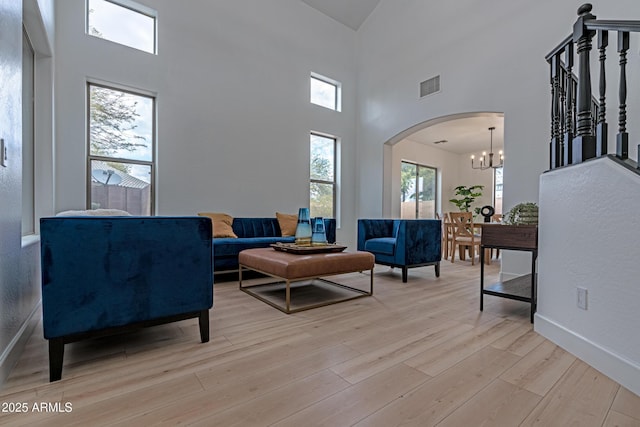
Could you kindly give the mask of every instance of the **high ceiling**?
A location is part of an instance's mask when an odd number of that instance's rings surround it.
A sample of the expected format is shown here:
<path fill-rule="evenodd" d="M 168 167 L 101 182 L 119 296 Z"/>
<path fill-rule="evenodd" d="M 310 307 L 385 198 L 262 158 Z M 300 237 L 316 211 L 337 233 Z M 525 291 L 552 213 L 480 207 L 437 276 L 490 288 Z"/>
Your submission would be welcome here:
<path fill-rule="evenodd" d="M 306 4 L 356 31 L 357 31 L 362 24 L 372 12 L 381 0 L 301 0 Z"/>
<path fill-rule="evenodd" d="M 470 117 L 451 120 L 435 124 L 406 137 L 409 140 L 459 154 L 489 152 L 490 136 L 489 127 L 495 127 L 493 134 L 493 149 L 495 153 L 503 149 L 504 117 L 500 115 L 482 115 L 478 117 Z M 379 4 L 381 0 L 302 0 L 304 3 L 356 31 Z M 447 141 L 446 143 L 434 144 L 435 141 Z"/>

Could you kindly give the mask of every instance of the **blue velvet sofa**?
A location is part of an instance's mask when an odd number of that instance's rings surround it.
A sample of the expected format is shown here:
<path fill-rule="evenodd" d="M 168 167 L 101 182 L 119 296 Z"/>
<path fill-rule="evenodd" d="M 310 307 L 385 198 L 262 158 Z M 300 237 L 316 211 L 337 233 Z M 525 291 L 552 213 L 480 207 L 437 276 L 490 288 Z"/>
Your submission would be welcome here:
<path fill-rule="evenodd" d="M 441 244 L 442 229 L 440 220 L 420 219 L 413 220 L 393 219 L 358 219 L 358 231 L 357 250 L 371 252 L 375 257 L 375 263 L 389 266 L 402 268 L 402 281 L 406 284 L 408 277 L 408 268 L 423 266 L 434 265 L 436 278 L 440 276 Z"/>
<path fill-rule="evenodd" d="M 239 267 L 238 262 L 238 253 L 244 249 L 269 247 L 271 244 L 279 242 L 292 243 L 296 240 L 293 236 L 283 237 L 277 218 L 233 218 L 232 229 L 239 238 L 213 238 L 213 248 L 214 270 L 216 274 L 231 271 L 237 271 Z M 336 239 L 336 223 L 334 218 L 325 218 L 324 220 L 328 243 L 335 243 Z"/>
<path fill-rule="evenodd" d="M 107 217 L 76 216 L 44 218 L 40 219 L 43 328 L 44 336 L 49 342 L 50 381 L 60 380 L 62 372 L 64 345 L 83 339 L 113 334 L 132 329 L 196 317 L 199 321 L 201 342 L 209 341 L 209 310 L 213 305 L 213 288 L 211 220 L 200 217 L 137 217 L 133 216 Z"/>

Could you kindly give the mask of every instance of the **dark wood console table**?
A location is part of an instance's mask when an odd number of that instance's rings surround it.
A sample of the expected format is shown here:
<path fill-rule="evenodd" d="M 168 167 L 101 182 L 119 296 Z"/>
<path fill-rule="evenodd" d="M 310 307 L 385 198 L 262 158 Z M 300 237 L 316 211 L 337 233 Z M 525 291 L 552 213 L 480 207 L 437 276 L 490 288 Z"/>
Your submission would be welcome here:
<path fill-rule="evenodd" d="M 537 284 L 536 265 L 538 245 L 537 240 L 538 230 L 536 225 L 524 225 L 520 226 L 496 224 L 483 224 L 482 231 L 480 257 L 481 264 L 480 291 L 480 310 L 483 311 L 483 298 L 485 294 L 492 295 L 531 303 L 531 323 L 533 323 L 537 300 Z M 508 250 L 527 251 L 532 253 L 531 273 L 502 282 L 498 282 L 485 288 L 484 283 L 484 264 L 485 250 L 491 248 Z"/>

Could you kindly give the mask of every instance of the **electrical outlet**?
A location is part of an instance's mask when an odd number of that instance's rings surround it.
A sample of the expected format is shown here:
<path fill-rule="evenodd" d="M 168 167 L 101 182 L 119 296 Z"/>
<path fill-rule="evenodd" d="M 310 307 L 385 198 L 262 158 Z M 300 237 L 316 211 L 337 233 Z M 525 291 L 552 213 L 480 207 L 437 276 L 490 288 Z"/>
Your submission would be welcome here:
<path fill-rule="evenodd" d="M 578 308 L 585 310 L 589 309 L 588 308 L 588 290 L 585 288 L 577 287 L 577 304 Z"/>

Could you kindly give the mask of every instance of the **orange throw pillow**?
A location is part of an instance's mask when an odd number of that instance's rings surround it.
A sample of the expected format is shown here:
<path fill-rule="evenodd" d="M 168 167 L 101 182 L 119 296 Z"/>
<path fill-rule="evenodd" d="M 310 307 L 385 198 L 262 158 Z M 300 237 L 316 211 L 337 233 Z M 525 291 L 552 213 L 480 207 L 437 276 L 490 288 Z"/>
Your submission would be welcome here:
<path fill-rule="evenodd" d="M 198 213 L 198 216 L 208 217 L 212 220 L 213 224 L 213 238 L 224 238 L 222 237 L 236 238 L 238 237 L 234 232 L 232 228 L 233 217 L 227 214 L 221 213 L 211 213 L 205 212 L 203 213 Z"/>
<path fill-rule="evenodd" d="M 298 216 L 294 214 L 287 214 L 276 212 L 276 215 L 283 237 L 291 236 L 295 236 L 297 225 Z"/>

